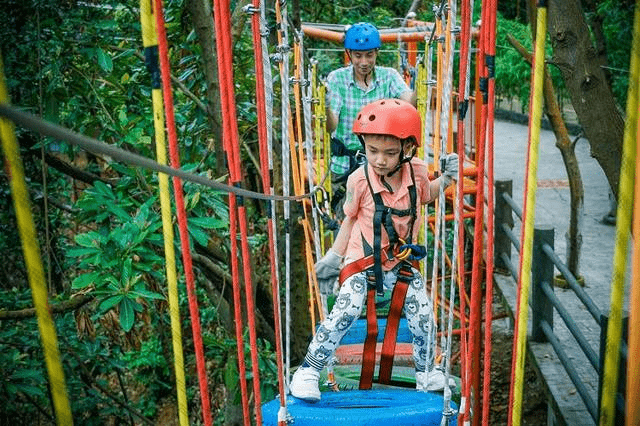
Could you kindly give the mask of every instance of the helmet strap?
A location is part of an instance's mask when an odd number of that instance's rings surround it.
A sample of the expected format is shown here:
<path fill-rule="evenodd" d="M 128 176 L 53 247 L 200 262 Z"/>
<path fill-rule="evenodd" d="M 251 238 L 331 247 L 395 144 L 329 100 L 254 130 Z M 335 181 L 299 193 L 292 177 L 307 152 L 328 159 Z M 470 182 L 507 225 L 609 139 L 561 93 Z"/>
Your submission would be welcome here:
<path fill-rule="evenodd" d="M 394 168 L 393 170 L 389 172 L 389 173 L 385 176 L 390 177 L 397 172 L 401 168 L 404 163 L 409 163 L 414 156 L 416 151 L 417 150 L 413 149 L 412 149 L 410 154 L 409 155 L 405 155 L 404 150 L 402 150 L 400 159 L 398 163 Z M 404 146 L 404 142 L 403 142 L 403 148 Z"/>

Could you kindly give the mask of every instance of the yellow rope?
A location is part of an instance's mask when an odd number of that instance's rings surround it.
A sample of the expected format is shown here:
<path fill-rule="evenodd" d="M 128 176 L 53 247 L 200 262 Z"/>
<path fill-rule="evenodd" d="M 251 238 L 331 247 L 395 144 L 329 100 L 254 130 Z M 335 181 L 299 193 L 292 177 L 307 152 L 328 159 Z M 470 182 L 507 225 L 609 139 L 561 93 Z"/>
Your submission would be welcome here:
<path fill-rule="evenodd" d="M 55 412 L 58 425 L 72 425 L 73 421 L 58 346 L 56 329 L 49 310 L 47 290 L 37 236 L 31 210 L 29 197 L 24 175 L 24 169 L 21 161 L 13 124 L 5 119 L 0 119 L 0 136 L 2 140 L 2 146 L 9 169 L 10 183 L 23 250 L 34 305 L 48 374 L 51 393 Z M 9 105 L 9 98 L 5 82 L 3 62 L 0 56 L 0 104 Z"/>
<path fill-rule="evenodd" d="M 639 87 L 638 80 L 640 73 L 640 13 L 637 1 L 634 16 L 634 30 L 631 54 L 629 88 L 627 98 L 627 113 L 623 141 L 623 150 L 619 184 L 617 213 L 616 218 L 616 240 L 614 252 L 611 291 L 610 316 L 608 321 L 601 402 L 601 408 L 599 422 L 600 426 L 613 426 L 615 419 L 616 398 L 618 381 L 618 370 L 620 343 L 622 335 L 622 312 L 624 300 L 624 286 L 629 236 L 633 203 L 634 179 L 636 156 L 635 136 L 637 136 L 638 104 Z M 636 360 L 630 359 L 630 366 Z M 634 356 L 633 352 L 629 352 L 630 356 Z"/>
<path fill-rule="evenodd" d="M 330 137 L 326 125 L 327 118 L 326 111 L 326 87 L 321 84 L 318 87 L 318 106 L 317 110 L 319 114 L 317 118 L 320 128 L 317 137 L 319 138 L 317 143 L 318 175 L 320 177 L 329 176 L 324 181 L 323 185 L 325 192 L 331 196 L 333 195 L 331 183 L 330 168 L 331 153 L 330 148 Z M 326 241 L 325 234 L 325 229 L 323 224 L 320 232 L 321 238 L 321 249 L 324 254 L 328 249 L 327 244 L 330 248 L 333 242 L 333 233 L 329 231 L 328 241 Z"/>
<path fill-rule="evenodd" d="M 530 140 L 528 157 L 529 161 L 526 194 L 526 217 L 522 245 L 522 257 L 520 273 L 520 291 L 517 316 L 517 327 L 515 369 L 515 374 L 512 413 L 512 426 L 519 426 L 521 421 L 523 382 L 527 335 L 528 308 L 529 292 L 531 281 L 530 271 L 531 267 L 533 232 L 535 220 L 535 203 L 537 182 L 538 152 L 543 104 L 544 53 L 546 37 L 546 6 L 539 6 L 537 14 L 537 36 L 535 42 L 534 74 Z"/>
<path fill-rule="evenodd" d="M 424 130 L 426 125 L 426 115 L 428 110 L 427 105 L 427 83 L 426 56 L 422 63 L 417 64 L 416 91 L 416 104 L 421 120 L 422 129 Z M 427 132 L 423 131 L 422 138 L 423 142 L 418 150 L 417 155 L 420 158 L 424 158 L 425 146 L 427 142 Z"/>
<path fill-rule="evenodd" d="M 189 426 L 185 378 L 178 293 L 174 237 L 171 208 L 169 180 L 168 175 L 159 172 L 158 176 L 162 218 L 165 258 L 170 312 L 175 374 L 179 421 L 181 426 Z M 153 113 L 156 147 L 157 162 L 166 166 L 167 162 L 164 117 L 163 96 L 160 88 L 152 88 Z M 143 44 L 145 48 L 152 48 L 157 47 L 157 36 L 154 19 L 151 14 L 151 0 L 140 0 L 140 6 Z"/>
<path fill-rule="evenodd" d="M 418 158 L 425 159 L 425 146 L 427 142 L 427 136 L 428 132 L 425 130 L 427 123 L 426 115 L 428 110 L 427 105 L 427 73 L 426 64 L 427 62 L 426 51 L 428 51 L 428 46 L 425 47 L 425 56 L 423 61 L 417 64 L 416 89 L 416 103 L 418 112 L 421 120 L 422 138 L 422 143 L 417 152 Z M 418 240 L 418 244 L 426 245 L 426 216 L 421 223 Z M 426 262 L 427 256 L 420 264 L 422 270 L 425 275 L 426 269 Z M 427 210 L 421 208 L 420 215 L 424 215 Z"/>
<path fill-rule="evenodd" d="M 317 63 L 313 63 L 311 80 L 312 88 L 312 106 L 313 112 L 312 117 L 314 125 L 313 135 L 314 139 L 315 174 L 319 180 L 325 175 L 325 169 L 323 160 L 324 134 L 323 128 L 326 127 L 326 118 L 324 108 L 324 86 L 318 85 L 317 72 Z M 325 253 L 324 223 L 321 219 L 319 222 L 320 247 L 321 253 Z"/>
<path fill-rule="evenodd" d="M 433 124 L 433 131 L 434 135 L 433 140 L 434 166 L 434 170 L 438 170 L 439 164 L 441 129 L 442 99 L 444 75 L 443 64 L 445 54 L 443 44 L 438 42 L 437 45 L 436 55 L 437 59 L 436 74 L 436 107 L 435 116 Z M 443 30 L 441 18 L 436 20 L 436 37 L 440 38 Z"/>

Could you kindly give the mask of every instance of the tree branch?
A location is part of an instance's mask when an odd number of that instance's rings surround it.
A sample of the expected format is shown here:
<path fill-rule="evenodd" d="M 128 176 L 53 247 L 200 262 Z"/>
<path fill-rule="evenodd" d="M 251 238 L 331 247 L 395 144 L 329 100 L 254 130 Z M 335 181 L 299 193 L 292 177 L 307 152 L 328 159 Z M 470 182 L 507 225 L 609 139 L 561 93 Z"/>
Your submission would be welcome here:
<path fill-rule="evenodd" d="M 52 205 L 63 211 L 73 214 L 77 214 L 81 212 L 81 209 L 76 209 L 69 205 L 55 199 L 51 196 L 47 197 L 47 202 Z M 34 201 L 44 199 L 44 194 L 39 191 L 32 191 L 34 194 L 34 198 L 33 196 Z"/>
<path fill-rule="evenodd" d="M 74 297 L 73 298 L 56 304 L 49 304 L 49 311 L 54 314 L 63 313 L 76 310 L 93 300 L 93 296 L 84 294 Z M 0 321 L 5 320 L 17 320 L 35 317 L 36 313 L 35 308 L 27 308 L 22 310 L 12 311 L 8 311 L 0 310 Z"/>
<path fill-rule="evenodd" d="M 61 159 L 51 154 L 47 153 L 45 156 L 45 163 L 58 171 L 70 177 L 88 184 L 92 184 L 96 181 L 101 181 L 105 183 L 109 183 L 109 180 L 92 173 L 84 171 Z"/>

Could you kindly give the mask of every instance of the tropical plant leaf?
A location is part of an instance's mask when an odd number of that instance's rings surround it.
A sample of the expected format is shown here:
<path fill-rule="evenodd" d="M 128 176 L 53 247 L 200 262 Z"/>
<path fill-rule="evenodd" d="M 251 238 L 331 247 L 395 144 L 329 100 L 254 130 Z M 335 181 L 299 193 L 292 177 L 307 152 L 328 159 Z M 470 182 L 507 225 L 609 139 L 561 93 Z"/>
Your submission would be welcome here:
<path fill-rule="evenodd" d="M 97 283 L 100 276 L 100 272 L 90 272 L 81 275 L 75 278 L 72 283 L 72 289 L 81 289 Z"/>
<path fill-rule="evenodd" d="M 112 308 L 120 303 L 121 299 L 122 301 L 125 295 L 119 294 L 107 298 L 103 301 L 100 304 L 99 309 L 101 312 L 105 312 Z"/>
<path fill-rule="evenodd" d="M 98 48 L 96 53 L 98 62 L 98 64 L 102 70 L 108 73 L 109 73 L 114 70 L 113 69 L 113 63 L 111 57 L 103 50 L 99 48 Z"/>
<path fill-rule="evenodd" d="M 135 317 L 134 307 L 132 301 L 126 297 L 121 300 L 119 305 L 119 309 L 120 313 L 119 317 L 121 326 L 124 331 L 127 332 L 131 330 L 133 326 Z"/>

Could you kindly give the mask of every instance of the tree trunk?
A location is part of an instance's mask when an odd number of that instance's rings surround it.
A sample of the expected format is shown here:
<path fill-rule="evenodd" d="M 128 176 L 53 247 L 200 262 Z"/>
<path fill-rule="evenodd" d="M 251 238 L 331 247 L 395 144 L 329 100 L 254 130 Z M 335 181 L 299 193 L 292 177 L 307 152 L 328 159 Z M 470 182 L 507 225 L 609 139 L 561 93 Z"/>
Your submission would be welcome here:
<path fill-rule="evenodd" d="M 612 191 L 617 196 L 620 171 L 624 125 L 623 117 L 617 107 L 602 67 L 605 63 L 592 43 L 588 26 L 579 0 L 549 0 L 547 30 L 551 40 L 553 51 L 552 63 L 558 67 L 561 72 L 579 121 L 590 144 L 591 154 L 598 162 L 606 176 Z"/>
<path fill-rule="evenodd" d="M 581 219 L 584 208 L 584 190 L 579 167 L 575 152 L 575 142 L 571 141 L 560 109 L 557 102 L 552 81 L 545 66 L 544 86 L 543 92 L 546 110 L 546 114 L 556 138 L 556 147 L 560 150 L 567 173 L 570 190 L 570 215 L 569 228 L 566 235 L 567 241 L 567 266 L 575 277 L 579 277 L 579 264 L 582 241 L 581 228 Z M 514 46 L 527 62 L 532 63 L 532 55 L 516 40 L 509 35 L 508 40 Z"/>

